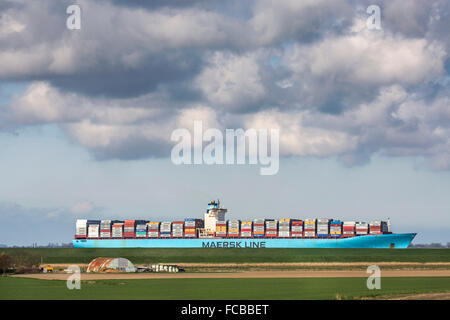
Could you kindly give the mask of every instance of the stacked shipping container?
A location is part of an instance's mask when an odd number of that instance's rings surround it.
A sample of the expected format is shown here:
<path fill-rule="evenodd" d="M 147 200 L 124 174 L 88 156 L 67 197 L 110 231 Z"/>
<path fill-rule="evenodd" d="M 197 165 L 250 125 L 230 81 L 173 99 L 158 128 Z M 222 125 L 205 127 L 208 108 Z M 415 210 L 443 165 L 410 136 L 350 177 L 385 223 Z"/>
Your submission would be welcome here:
<path fill-rule="evenodd" d="M 249 238 L 252 237 L 252 221 L 242 221 L 241 224 L 241 237 L 245 238 Z"/>
<path fill-rule="evenodd" d="M 172 223 L 170 222 L 161 222 L 160 225 L 160 237 L 163 238 L 170 238 L 171 236 L 171 227 Z"/>
<path fill-rule="evenodd" d="M 341 237 L 342 235 L 342 222 L 339 220 L 332 220 L 330 223 L 330 236 L 333 237 Z"/>
<path fill-rule="evenodd" d="M 147 236 L 147 221 L 140 220 L 136 220 L 136 238 L 146 238 Z"/>
<path fill-rule="evenodd" d="M 252 221 L 245 221 L 233 220 L 216 222 L 216 237 L 247 238 L 296 238 L 303 237 L 307 238 L 324 237 L 351 237 L 357 235 L 380 234 L 389 232 L 386 221 L 373 221 L 369 223 L 350 221 L 341 222 L 340 220 L 324 219 L 305 219 L 304 221 L 295 219 L 282 219 L 278 221 L 273 219 L 256 219 Z M 127 220 L 123 221 L 77 219 L 75 238 L 87 238 L 100 239 L 119 238 L 198 238 L 198 229 L 203 227 L 202 219 L 188 219 L 184 221 L 164 222 L 149 222 L 142 220 Z"/>
<path fill-rule="evenodd" d="M 388 232 L 388 227 L 386 222 L 384 221 L 372 221 L 369 226 L 370 232 L 370 234 L 376 234 Z"/>
<path fill-rule="evenodd" d="M 227 225 L 226 221 L 217 221 L 216 224 L 216 236 L 219 237 L 226 237 L 227 233 L 227 229 L 226 228 Z"/>
<path fill-rule="evenodd" d="M 159 236 L 159 227 L 160 223 L 158 222 L 148 222 L 147 225 L 148 238 L 158 238 Z"/>
<path fill-rule="evenodd" d="M 322 218 L 321 219 L 317 219 L 317 236 L 320 237 L 328 237 L 329 231 L 329 225 L 330 219 Z"/>
<path fill-rule="evenodd" d="M 100 221 L 96 221 L 88 220 L 87 224 L 88 230 L 88 238 L 99 238 Z"/>
<path fill-rule="evenodd" d="M 276 220 L 271 219 L 269 220 L 265 220 L 265 237 L 277 237 L 278 223 Z"/>
<path fill-rule="evenodd" d="M 172 223 L 172 237 L 175 238 L 182 238 L 184 233 L 184 221 L 175 221 L 173 222 Z"/>
<path fill-rule="evenodd" d="M 123 237 L 126 238 L 134 238 L 135 236 L 135 220 L 125 220 L 124 223 Z"/>
<path fill-rule="evenodd" d="M 110 238 L 111 236 L 111 220 L 101 220 L 100 225 L 100 238 Z"/>
<path fill-rule="evenodd" d="M 78 219 L 76 222 L 76 229 L 75 238 L 86 238 L 87 236 L 87 220 L 85 219 Z"/>
<path fill-rule="evenodd" d="M 295 238 L 302 237 L 303 237 L 303 221 L 301 220 L 293 220 L 291 224 L 291 237 Z"/>
<path fill-rule="evenodd" d="M 308 219 L 304 220 L 304 237 L 310 238 L 316 236 L 316 219 Z"/>
<path fill-rule="evenodd" d="M 278 236 L 278 237 L 283 238 L 289 238 L 290 236 L 290 224 L 291 220 L 289 219 L 280 219 L 279 223 Z"/>
<path fill-rule="evenodd" d="M 196 237 L 196 219 L 195 219 L 187 218 L 189 219 L 185 219 L 185 225 L 184 232 L 184 236 L 188 238 L 192 238 Z"/>
<path fill-rule="evenodd" d="M 368 223 L 364 222 L 356 222 L 355 227 L 355 231 L 357 235 L 367 235 L 369 231 L 369 227 Z"/>
<path fill-rule="evenodd" d="M 229 220 L 228 223 L 228 237 L 239 237 L 240 233 L 240 221 L 238 220 Z"/>
<path fill-rule="evenodd" d="M 346 237 L 350 237 L 355 235 L 355 228 L 356 222 L 352 221 L 345 221 L 343 224 L 343 236 Z"/>
<path fill-rule="evenodd" d="M 118 222 L 116 222 L 112 224 L 112 238 L 123 238 L 123 229 L 124 223 Z"/>
<path fill-rule="evenodd" d="M 264 237 L 265 233 L 265 220 L 263 219 L 255 219 L 253 222 L 253 237 L 257 238 L 260 237 Z"/>

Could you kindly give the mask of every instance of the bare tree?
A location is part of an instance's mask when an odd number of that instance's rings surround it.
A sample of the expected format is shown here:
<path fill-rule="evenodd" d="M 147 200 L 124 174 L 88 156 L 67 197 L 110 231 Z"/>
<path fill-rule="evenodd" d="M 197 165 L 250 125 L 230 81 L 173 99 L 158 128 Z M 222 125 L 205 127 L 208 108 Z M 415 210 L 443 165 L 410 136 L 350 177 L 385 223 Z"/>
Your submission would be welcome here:
<path fill-rule="evenodd" d="M 41 259 L 39 255 L 33 254 L 28 253 L 28 252 L 19 251 L 17 252 L 13 252 L 11 255 L 11 259 L 12 265 L 16 268 L 24 268 L 37 267 L 40 265 L 40 261 Z"/>
<path fill-rule="evenodd" d="M 3 275 L 6 275 L 7 271 L 11 266 L 11 262 L 12 262 L 10 257 L 3 252 L 3 253 L 0 254 L 0 270 L 1 270 Z"/>

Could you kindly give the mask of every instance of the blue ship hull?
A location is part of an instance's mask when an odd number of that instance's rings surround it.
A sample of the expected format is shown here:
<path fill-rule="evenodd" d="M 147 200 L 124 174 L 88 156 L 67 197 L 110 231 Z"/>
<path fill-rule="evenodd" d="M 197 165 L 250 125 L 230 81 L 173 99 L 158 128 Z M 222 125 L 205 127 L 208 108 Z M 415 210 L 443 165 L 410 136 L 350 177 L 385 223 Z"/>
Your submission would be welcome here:
<path fill-rule="evenodd" d="M 272 239 L 268 238 L 254 239 L 236 238 L 238 239 L 151 239 L 77 239 L 72 241 L 75 248 L 407 248 L 417 234 L 415 233 L 404 233 L 402 234 L 385 234 L 377 235 L 357 236 L 348 238 L 324 239 L 304 239 L 300 238 L 296 239 Z"/>

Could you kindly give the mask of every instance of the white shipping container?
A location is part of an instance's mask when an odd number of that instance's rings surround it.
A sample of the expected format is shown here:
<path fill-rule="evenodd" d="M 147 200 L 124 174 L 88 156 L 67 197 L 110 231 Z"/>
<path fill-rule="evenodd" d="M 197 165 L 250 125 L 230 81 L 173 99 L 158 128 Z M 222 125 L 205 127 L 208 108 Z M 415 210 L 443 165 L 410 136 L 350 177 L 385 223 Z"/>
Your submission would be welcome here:
<path fill-rule="evenodd" d="M 85 228 L 79 227 L 81 228 L 76 228 L 76 235 L 83 236 L 87 235 L 86 234 L 86 228 Z"/>
<path fill-rule="evenodd" d="M 77 219 L 76 224 L 76 235 L 82 236 L 86 236 L 87 232 L 87 220 L 85 219 Z"/>
<path fill-rule="evenodd" d="M 293 233 L 292 232 L 291 237 L 303 237 L 303 233 Z"/>
<path fill-rule="evenodd" d="M 87 223 L 87 219 L 77 219 L 76 222 L 76 226 L 85 227 L 86 227 Z"/>
<path fill-rule="evenodd" d="M 98 238 L 99 236 L 99 225 L 89 225 L 88 230 L 88 237 L 91 238 Z"/>

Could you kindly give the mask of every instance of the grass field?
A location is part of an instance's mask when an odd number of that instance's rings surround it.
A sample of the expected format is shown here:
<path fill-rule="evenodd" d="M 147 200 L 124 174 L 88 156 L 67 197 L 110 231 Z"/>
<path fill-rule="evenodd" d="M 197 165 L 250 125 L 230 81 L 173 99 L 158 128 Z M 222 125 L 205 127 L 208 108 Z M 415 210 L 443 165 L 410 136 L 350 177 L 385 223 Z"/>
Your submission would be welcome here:
<path fill-rule="evenodd" d="M 132 248 L 122 249 L 98 248 L 94 249 L 80 248 L 7 248 L 0 251 L 8 254 L 21 253 L 27 253 L 42 256 L 44 263 L 88 263 L 93 259 L 99 257 L 124 257 L 136 264 L 168 262 L 179 263 L 252 263 L 275 262 L 450 262 L 450 249 L 345 249 L 226 249 L 216 248 L 212 249 L 202 248 L 189 249 L 183 248 L 160 249 L 146 248 Z"/>
<path fill-rule="evenodd" d="M 419 293 L 450 292 L 450 277 L 444 277 L 383 278 L 381 284 L 381 290 L 367 290 L 366 285 L 366 278 L 324 278 L 262 279 L 157 279 L 135 280 L 106 280 L 82 281 L 81 290 L 67 290 L 65 281 L 57 280 L 42 280 L 22 278 L 0 277 L 0 299 L 162 299 L 166 300 L 175 299 L 248 299 L 252 300 L 275 299 L 287 300 L 292 299 L 358 299 L 362 297 L 372 297 Z"/>

